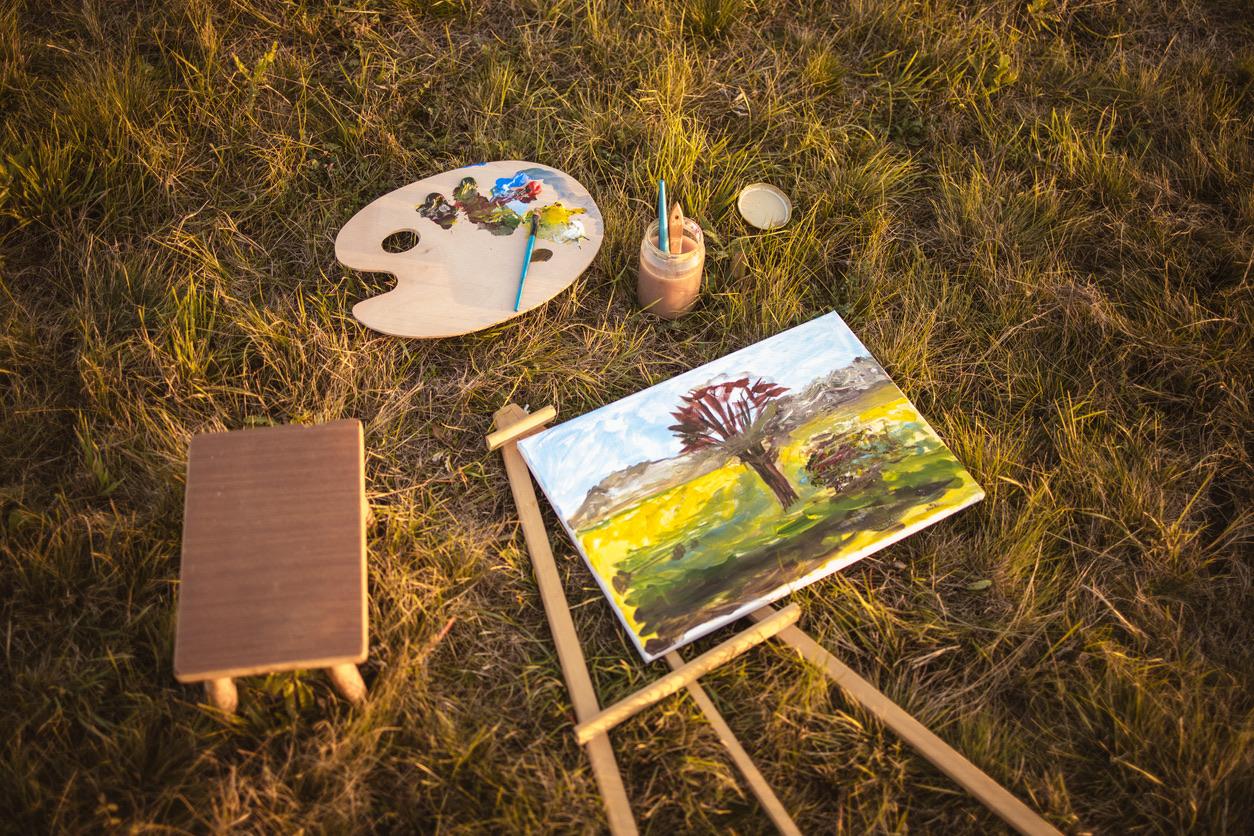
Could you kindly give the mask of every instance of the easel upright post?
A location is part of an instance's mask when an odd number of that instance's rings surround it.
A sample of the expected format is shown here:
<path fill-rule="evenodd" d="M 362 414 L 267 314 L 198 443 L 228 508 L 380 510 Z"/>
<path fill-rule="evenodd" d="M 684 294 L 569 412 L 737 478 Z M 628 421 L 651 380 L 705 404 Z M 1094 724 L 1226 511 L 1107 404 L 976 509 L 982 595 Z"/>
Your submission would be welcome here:
<path fill-rule="evenodd" d="M 603 711 L 599 707 L 557 571 L 529 471 L 516 446 L 520 439 L 540 430 L 557 415 L 551 406 L 530 414 L 514 404 L 508 404 L 493 416 L 497 429 L 486 438 L 489 450 L 501 449 L 543 603 L 576 716 L 576 737 L 586 747 L 606 808 L 612 833 L 636 833 L 636 828 L 607 733 L 613 725 L 686 686 L 781 835 L 799 836 L 800 831 L 768 784 L 696 678 L 795 624 L 800 612 L 795 605 L 783 609 L 687 663 L 676 651 L 666 655 L 673 672 Z"/>
<path fill-rule="evenodd" d="M 801 832 L 761 772 L 699 682 L 695 681 L 686 686 L 689 694 L 701 710 L 766 813 L 782 836 L 801 836 Z M 683 668 L 685 661 L 678 651 L 670 651 L 664 657 L 673 671 Z"/>
<path fill-rule="evenodd" d="M 550 407 L 542 420 L 537 421 L 545 411 L 528 420 L 528 413 L 517 405 L 508 404 L 493 415 L 498 432 L 489 439 L 489 448 L 500 447 L 544 608 L 577 720 L 582 723 L 597 715 L 600 708 L 557 570 L 530 474 L 515 444 L 519 436 L 505 437 L 500 432 L 520 422 L 527 422 L 525 430 L 538 429 L 555 414 Z M 586 748 L 602 797 L 610 830 L 615 834 L 637 834 L 637 830 L 620 772 L 607 734 L 603 732 L 589 739 Z"/>

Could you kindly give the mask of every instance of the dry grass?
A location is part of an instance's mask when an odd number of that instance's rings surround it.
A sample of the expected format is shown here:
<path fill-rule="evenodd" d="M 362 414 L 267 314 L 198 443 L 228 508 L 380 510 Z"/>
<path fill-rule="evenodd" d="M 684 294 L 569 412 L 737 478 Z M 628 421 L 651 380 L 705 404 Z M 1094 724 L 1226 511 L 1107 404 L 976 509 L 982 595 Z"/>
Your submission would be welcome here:
<path fill-rule="evenodd" d="M 1254 233 L 1254 27 L 1245 2 L 1084 0 L 789 3 L 736 0 L 619 4 L 598 0 L 479 4 L 461 0 L 26 2 L 0 10 L 0 475 L 4 684 L 0 694 L 0 821 L 15 831 L 594 831 L 601 819 L 498 459 L 482 448 L 490 413 L 508 398 L 574 415 L 835 307 L 843 314 L 988 490 L 988 501 L 801 594 L 807 629 L 1064 830 L 1241 832 L 1254 804 L 1251 593 L 1251 271 Z M 348 416 L 367 423 L 372 647 L 369 708 L 349 711 L 316 673 L 244 681 L 239 719 L 224 723 L 171 677 L 184 453 L 195 431 Z M 338 226 L 370 198 L 427 174 L 477 160 L 517 157 L 567 168 L 592 190 L 607 217 L 606 247 L 584 279 L 544 309 L 482 334 L 432 344 L 380 337 L 353 321 L 349 306 L 388 281 L 339 268 L 330 243 Z M 709 689 L 802 826 L 810 832 L 982 832 L 999 827 L 990 815 L 784 651 L 772 646 L 711 675 Z M 674 698 L 614 734 L 635 810 L 647 831 L 761 832 L 770 828 L 688 699 Z M 660 173 L 712 233 L 709 292 L 699 313 L 671 326 L 651 321 L 633 307 L 633 250 Z M 643 669 L 567 543 L 568 588 L 603 700 L 617 698 L 661 670 Z M 748 235 L 730 201 L 749 179 L 773 180 L 795 197 L 795 223 L 775 235 Z"/>

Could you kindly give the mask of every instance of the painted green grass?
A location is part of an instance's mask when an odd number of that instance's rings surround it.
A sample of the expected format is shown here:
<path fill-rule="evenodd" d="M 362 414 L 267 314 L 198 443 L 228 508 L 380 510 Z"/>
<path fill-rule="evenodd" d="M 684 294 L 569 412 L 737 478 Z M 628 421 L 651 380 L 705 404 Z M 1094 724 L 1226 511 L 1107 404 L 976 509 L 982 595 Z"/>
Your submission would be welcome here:
<path fill-rule="evenodd" d="M 600 800 L 571 730 L 571 714 L 498 459 L 483 449 L 490 413 L 508 399 L 576 415 L 831 309 L 838 309 L 990 495 L 979 505 L 800 594 L 806 629 L 1064 830 L 1115 832 L 1243 831 L 1254 794 L 1250 538 L 1251 253 L 1254 249 L 1254 30 L 1242 1 L 764 3 L 759 0 L 474 2 L 458 0 L 183 0 L 130 3 L 18 1 L 0 8 L 0 636 L 0 816 L 13 831 L 581 831 L 600 827 Z M 365 421 L 370 502 L 370 706 L 351 712 L 316 673 L 244 681 L 239 719 L 223 723 L 171 676 L 184 456 L 195 431 L 351 416 Z M 481 334 L 435 343 L 406 342 L 362 330 L 347 311 L 389 280 L 340 269 L 331 250 L 335 230 L 369 199 L 434 171 L 489 158 L 531 159 L 567 169 L 594 193 L 606 217 L 606 245 L 587 276 L 543 309 Z M 708 688 L 803 828 L 813 832 L 988 832 L 992 817 L 784 650 L 768 645 L 709 676 Z M 677 696 L 614 732 L 634 809 L 649 832 L 769 829 L 691 702 Z M 708 292 L 692 317 L 661 325 L 633 307 L 633 258 L 660 174 L 709 232 Z M 643 668 L 569 545 L 557 547 L 601 699 L 617 699 L 661 672 Z M 774 234 L 750 234 L 733 213 L 735 190 L 754 179 L 775 182 L 795 200 L 794 222 Z"/>

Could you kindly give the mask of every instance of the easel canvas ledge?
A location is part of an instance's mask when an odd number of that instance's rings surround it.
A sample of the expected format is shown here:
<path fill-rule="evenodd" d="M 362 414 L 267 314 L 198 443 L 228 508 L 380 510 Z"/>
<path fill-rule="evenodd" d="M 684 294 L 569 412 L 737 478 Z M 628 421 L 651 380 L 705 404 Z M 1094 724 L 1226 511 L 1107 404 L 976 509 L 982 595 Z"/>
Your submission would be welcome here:
<path fill-rule="evenodd" d="M 800 832 L 768 784 L 696 681 L 703 674 L 772 637 L 779 639 L 821 670 L 850 697 L 913 746 L 923 756 L 1021 834 L 1038 836 L 1060 832 L 796 626 L 800 611 L 796 604 L 777 610 L 769 604 L 749 614 L 756 625 L 687 663 L 674 650 L 665 654 L 672 672 L 604 710 L 600 709 L 557 570 L 528 467 L 516 444 L 522 438 L 540 431 L 557 413 L 550 405 L 532 415 L 512 402 L 494 413 L 495 431 L 486 438 L 489 450 L 501 449 L 542 600 L 576 717 L 576 738 L 586 747 L 605 806 L 609 828 L 614 834 L 635 834 L 637 830 L 608 735 L 610 728 L 685 687 L 702 709 L 778 830 L 787 834 Z"/>

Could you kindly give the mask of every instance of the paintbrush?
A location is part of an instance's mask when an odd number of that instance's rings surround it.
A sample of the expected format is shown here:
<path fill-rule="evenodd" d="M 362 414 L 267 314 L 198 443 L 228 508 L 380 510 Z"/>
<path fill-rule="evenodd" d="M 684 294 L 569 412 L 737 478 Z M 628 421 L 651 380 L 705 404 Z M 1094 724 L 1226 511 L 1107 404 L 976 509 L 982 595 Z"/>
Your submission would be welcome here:
<path fill-rule="evenodd" d="M 658 214 L 658 248 L 663 253 L 669 253 L 669 247 L 668 220 L 666 210 L 666 192 L 664 179 L 659 179 L 659 186 L 657 210 Z"/>
<path fill-rule="evenodd" d="M 680 204 L 676 200 L 670 211 L 668 221 L 668 234 L 669 252 L 676 254 L 682 253 L 683 249 L 684 215 Z"/>
<path fill-rule="evenodd" d="M 533 209 L 531 216 L 529 237 L 526 246 L 521 274 L 513 310 L 517 312 L 519 309 L 527 275 L 537 234 L 538 216 Z"/>

